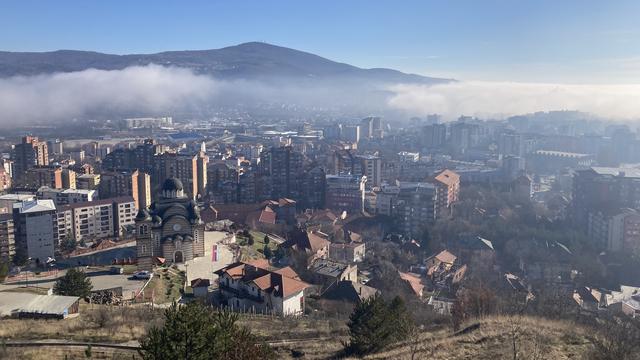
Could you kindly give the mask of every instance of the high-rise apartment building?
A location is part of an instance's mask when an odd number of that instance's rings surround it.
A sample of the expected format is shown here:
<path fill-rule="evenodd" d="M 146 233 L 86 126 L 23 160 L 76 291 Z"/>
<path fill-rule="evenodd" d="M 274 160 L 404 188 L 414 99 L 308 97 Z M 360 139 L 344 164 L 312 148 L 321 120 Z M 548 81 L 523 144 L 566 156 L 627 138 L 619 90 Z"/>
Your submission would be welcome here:
<path fill-rule="evenodd" d="M 362 175 L 365 175 L 367 179 L 367 188 L 379 187 L 382 182 L 382 160 L 380 157 L 372 155 L 360 155 L 356 157 L 360 160 L 361 164 Z"/>
<path fill-rule="evenodd" d="M 15 242 L 14 223 L 12 214 L 0 214 L 0 263 L 9 263 L 12 261 L 15 254 Z"/>
<path fill-rule="evenodd" d="M 196 199 L 199 193 L 198 182 L 198 156 L 196 155 L 181 153 L 170 153 L 166 152 L 154 157 L 153 164 L 154 171 L 152 175 L 153 186 L 156 190 L 166 179 L 173 178 L 178 178 L 182 183 L 189 198 Z"/>
<path fill-rule="evenodd" d="M 367 177 L 361 175 L 342 174 L 338 175 L 326 175 L 326 182 L 325 207 L 341 211 L 358 212 L 364 211 L 365 187 L 367 181 Z"/>
<path fill-rule="evenodd" d="M 48 150 L 46 142 L 40 141 L 37 137 L 25 136 L 20 144 L 16 144 L 13 149 L 14 171 L 14 175 L 17 180 L 23 180 L 27 170 L 37 166 L 44 166 L 49 165 Z"/>
<path fill-rule="evenodd" d="M 142 171 L 136 170 L 132 171 L 124 170 L 125 171 L 103 172 L 101 178 L 98 188 L 100 196 L 103 199 L 127 196 L 132 196 L 135 202 L 136 208 L 148 207 L 151 202 L 151 183 L 150 176 Z"/>
<path fill-rule="evenodd" d="M 289 198 L 296 200 L 300 199 L 301 193 L 301 189 L 304 171 L 304 158 L 302 154 L 296 151 L 290 146 L 284 146 L 280 147 L 273 147 L 262 152 L 260 158 L 260 175 L 267 178 L 270 185 L 270 199 Z"/>
<path fill-rule="evenodd" d="M 16 256 L 25 259 L 31 258 L 34 262 L 41 264 L 45 264 L 49 258 L 54 258 L 55 254 L 55 233 L 56 207 L 52 200 L 35 200 L 17 203 L 13 205 L 13 216 L 15 232 L 15 236 Z"/>

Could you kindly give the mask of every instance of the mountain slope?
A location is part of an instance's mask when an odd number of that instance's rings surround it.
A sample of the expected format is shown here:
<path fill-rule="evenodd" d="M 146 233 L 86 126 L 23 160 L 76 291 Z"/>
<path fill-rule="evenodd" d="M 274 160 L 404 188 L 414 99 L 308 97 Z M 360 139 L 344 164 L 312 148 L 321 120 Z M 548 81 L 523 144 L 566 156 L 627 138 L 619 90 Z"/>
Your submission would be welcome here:
<path fill-rule="evenodd" d="M 50 73 L 79 71 L 91 68 L 106 70 L 115 70 L 137 65 L 157 64 L 190 68 L 196 72 L 226 79 L 258 79 L 265 80 L 282 78 L 291 79 L 332 80 L 385 83 L 418 83 L 431 84 L 451 81 L 449 79 L 431 78 L 413 74 L 408 74 L 389 69 L 363 69 L 347 64 L 332 61 L 310 53 L 259 42 L 251 42 L 219 49 L 190 51 L 173 51 L 150 54 L 117 55 L 86 51 L 62 50 L 51 52 L 0 52 L 0 77 L 8 77 L 18 75 L 33 75 Z"/>

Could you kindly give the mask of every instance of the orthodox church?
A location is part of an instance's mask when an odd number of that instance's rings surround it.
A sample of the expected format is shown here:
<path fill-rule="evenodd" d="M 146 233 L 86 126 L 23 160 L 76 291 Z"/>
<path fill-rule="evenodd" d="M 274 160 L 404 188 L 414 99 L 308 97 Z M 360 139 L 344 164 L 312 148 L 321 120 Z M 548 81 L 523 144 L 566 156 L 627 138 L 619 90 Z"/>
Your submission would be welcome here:
<path fill-rule="evenodd" d="M 163 258 L 169 264 L 183 263 L 196 257 L 204 256 L 204 228 L 196 202 L 185 196 L 182 182 L 176 178 L 169 178 L 163 184 L 159 198 L 148 209 L 144 208 L 140 209 L 135 219 L 136 229 L 136 239 L 138 267 L 141 270 L 151 270 L 154 263 L 154 258 Z"/>

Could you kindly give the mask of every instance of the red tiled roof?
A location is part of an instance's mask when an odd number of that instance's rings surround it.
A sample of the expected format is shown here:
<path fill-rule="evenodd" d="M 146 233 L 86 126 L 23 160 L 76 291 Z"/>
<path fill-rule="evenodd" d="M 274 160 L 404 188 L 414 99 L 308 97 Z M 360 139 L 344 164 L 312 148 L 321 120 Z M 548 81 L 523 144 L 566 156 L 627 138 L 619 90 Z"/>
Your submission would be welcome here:
<path fill-rule="evenodd" d="M 191 281 L 191 286 L 192 288 L 203 287 L 208 287 L 210 286 L 210 282 L 209 279 L 206 279 L 198 278 Z"/>
<path fill-rule="evenodd" d="M 420 296 L 424 287 L 420 278 L 420 277 L 414 274 L 408 273 L 399 272 L 400 277 L 407 282 L 408 282 L 414 292 L 417 296 Z"/>

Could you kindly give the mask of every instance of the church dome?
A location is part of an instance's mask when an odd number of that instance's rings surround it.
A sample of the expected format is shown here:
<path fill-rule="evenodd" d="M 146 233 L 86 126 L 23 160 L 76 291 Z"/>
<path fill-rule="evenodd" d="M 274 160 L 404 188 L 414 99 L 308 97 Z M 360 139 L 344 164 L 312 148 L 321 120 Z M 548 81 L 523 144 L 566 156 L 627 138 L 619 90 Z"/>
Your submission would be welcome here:
<path fill-rule="evenodd" d="M 165 180 L 163 184 L 162 190 L 165 191 L 182 191 L 183 189 L 183 185 L 181 181 L 178 179 L 173 177 Z"/>

